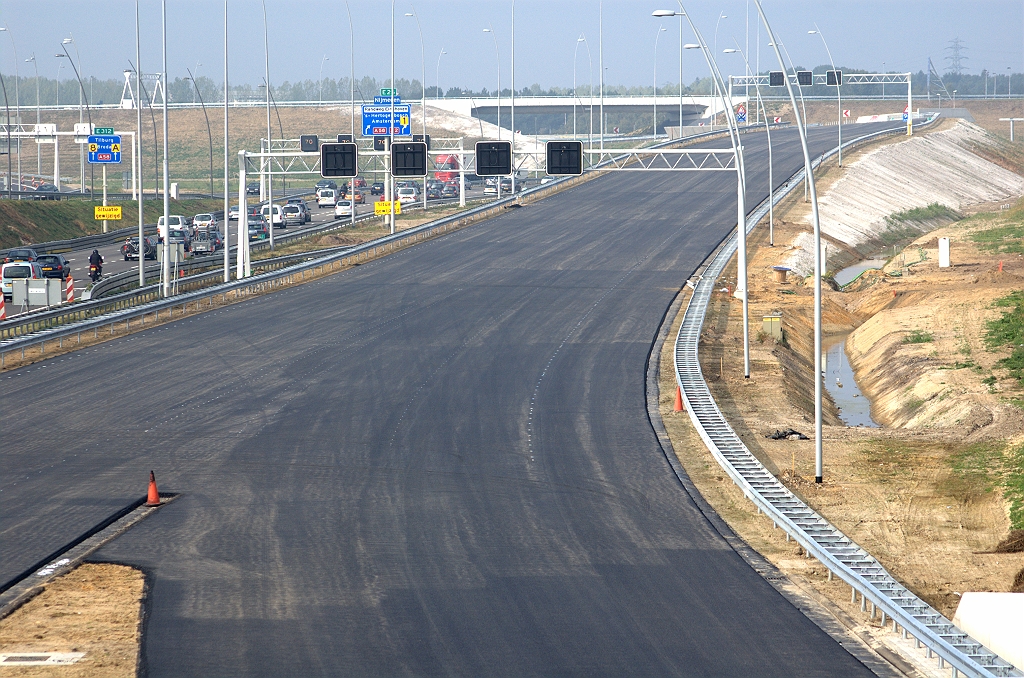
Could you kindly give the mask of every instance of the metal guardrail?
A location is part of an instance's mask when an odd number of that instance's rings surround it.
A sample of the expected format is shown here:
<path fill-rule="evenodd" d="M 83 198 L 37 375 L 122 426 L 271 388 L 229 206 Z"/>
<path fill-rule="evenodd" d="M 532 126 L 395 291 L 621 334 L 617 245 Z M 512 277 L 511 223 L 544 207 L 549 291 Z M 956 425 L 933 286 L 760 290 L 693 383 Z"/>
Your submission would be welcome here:
<path fill-rule="evenodd" d="M 716 460 L 751 501 L 834 574 L 851 586 L 853 602 L 860 593 L 862 611 L 870 602 L 872 617 L 877 609 L 881 611 L 883 627 L 889 617 L 895 630 L 900 627 L 926 648 L 929 657 L 938 656 L 940 668 L 948 664 L 954 676 L 1020 676 L 1024 674 L 965 633 L 894 578 L 875 558 L 807 505 L 771 474 L 747 448 L 726 420 L 710 392 L 702 374 L 698 356 L 699 340 L 706 312 L 716 281 L 736 251 L 738 234 L 734 232 L 698 279 L 677 335 L 674 354 L 676 377 L 690 419 Z M 774 198 L 776 203 L 798 187 L 805 174 L 801 169 Z M 746 227 L 749 232 L 768 212 L 767 199 L 747 219 Z M 903 133 L 899 129 L 866 135 L 845 143 L 844 148 L 889 134 Z M 834 149 L 817 161 L 815 165 L 837 153 Z"/>

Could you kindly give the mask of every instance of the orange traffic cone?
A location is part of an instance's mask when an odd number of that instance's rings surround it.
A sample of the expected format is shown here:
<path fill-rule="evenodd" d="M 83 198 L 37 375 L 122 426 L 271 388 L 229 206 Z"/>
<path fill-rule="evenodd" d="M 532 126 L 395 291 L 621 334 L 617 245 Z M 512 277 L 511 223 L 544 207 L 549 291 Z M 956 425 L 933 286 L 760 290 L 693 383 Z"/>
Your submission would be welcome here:
<path fill-rule="evenodd" d="M 674 411 L 678 412 L 683 411 L 684 407 L 683 406 L 681 391 L 681 389 L 677 384 L 676 399 L 675 397 Z"/>
<path fill-rule="evenodd" d="M 160 505 L 160 499 L 155 479 L 154 471 L 151 471 L 148 489 L 148 493 L 146 505 L 149 506 L 156 506 Z"/>

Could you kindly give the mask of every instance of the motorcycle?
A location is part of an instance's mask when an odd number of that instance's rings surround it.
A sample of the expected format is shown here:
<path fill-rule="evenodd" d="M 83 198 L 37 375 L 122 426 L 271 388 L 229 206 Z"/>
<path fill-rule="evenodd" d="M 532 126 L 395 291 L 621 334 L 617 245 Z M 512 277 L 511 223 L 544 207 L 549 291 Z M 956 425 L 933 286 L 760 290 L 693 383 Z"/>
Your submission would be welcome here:
<path fill-rule="evenodd" d="M 93 283 L 96 283 L 100 278 L 102 274 L 102 266 L 98 264 L 90 264 L 89 269 L 89 275 Z"/>

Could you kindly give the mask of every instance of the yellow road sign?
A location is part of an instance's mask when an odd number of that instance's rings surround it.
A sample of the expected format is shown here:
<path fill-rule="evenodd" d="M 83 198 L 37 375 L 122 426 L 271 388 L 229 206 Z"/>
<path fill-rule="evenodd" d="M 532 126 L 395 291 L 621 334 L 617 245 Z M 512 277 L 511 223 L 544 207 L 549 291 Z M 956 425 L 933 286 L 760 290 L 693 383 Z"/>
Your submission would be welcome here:
<path fill-rule="evenodd" d="M 389 215 L 391 212 L 391 201 L 378 201 L 374 203 L 374 213 L 376 216 L 385 215 Z M 394 205 L 394 212 L 397 216 L 401 214 L 401 203 L 395 200 Z"/>
<path fill-rule="evenodd" d="M 120 153 L 121 151 L 121 144 L 117 143 L 111 145 L 111 152 L 114 153 Z"/>
<path fill-rule="evenodd" d="M 122 220 L 122 206 L 117 205 L 115 206 L 94 206 L 94 220 Z"/>
<path fill-rule="evenodd" d="M 98 144 L 89 144 L 89 152 L 97 152 L 98 150 Z"/>

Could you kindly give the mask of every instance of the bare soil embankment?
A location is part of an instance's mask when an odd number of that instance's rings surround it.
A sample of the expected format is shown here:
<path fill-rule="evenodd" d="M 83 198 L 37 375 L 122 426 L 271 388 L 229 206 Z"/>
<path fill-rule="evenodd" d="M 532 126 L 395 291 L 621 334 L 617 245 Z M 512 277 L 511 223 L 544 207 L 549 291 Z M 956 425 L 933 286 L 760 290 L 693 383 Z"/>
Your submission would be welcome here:
<path fill-rule="evenodd" d="M 807 236 L 809 209 L 798 190 L 775 214 L 775 248 L 767 245 L 767 229 L 759 227 L 750 238 L 752 377 L 742 378 L 742 303 L 725 289 L 736 289 L 735 262 L 726 270 L 708 310 L 700 351 L 704 374 L 720 407 L 748 447 L 793 491 L 877 557 L 892 573 L 950 618 L 963 591 L 1011 591 L 1024 565 L 1024 553 L 998 552 L 1011 528 L 1015 466 L 1024 458 L 1024 385 L 1000 362 L 1011 349 L 986 343 L 987 324 L 1009 310 L 994 303 L 1024 287 L 1024 207 L 998 211 L 1008 196 L 997 194 L 995 204 L 949 200 L 957 211 L 980 213 L 963 220 L 956 214 L 922 224 L 907 216 L 906 194 L 898 177 L 866 197 L 863 185 L 849 179 L 876 154 L 910 160 L 914 153 L 900 156 L 900 140 L 850 154 L 843 169 L 829 163 L 820 173 L 819 196 L 840 199 L 853 187 L 885 213 L 905 213 L 894 221 L 911 242 L 885 244 L 891 261 L 884 271 L 866 274 L 846 292 L 824 286 L 823 327 L 826 336 L 853 332 L 845 344 L 860 387 L 873 402 L 873 416 L 884 428 L 851 428 L 843 425 L 835 405 L 827 398 L 823 439 L 825 483 L 814 484 L 814 440 L 768 440 L 774 430 L 792 428 L 813 437 L 813 291 L 810 279 L 799 275 L 777 284 L 772 266 L 805 268 L 813 252 Z M 671 346 L 666 344 L 661 377 L 661 410 L 678 456 L 706 498 L 744 539 L 793 577 L 825 595 L 856 619 L 866 619 L 849 601 L 849 588 L 826 579 L 827 572 L 782 535 L 741 496 L 696 436 L 685 413 L 671 412 L 675 386 L 671 370 Z M 829 238 L 830 269 L 859 258 L 864 241 L 875 243 L 893 224 L 867 216 L 851 229 L 869 237 L 847 243 Z M 974 154 L 959 159 L 981 163 L 977 183 L 1010 167 L 1021 172 L 1021 148 L 982 137 L 980 143 L 1006 160 L 998 168 Z M 787 341 L 778 344 L 759 332 L 762 314 L 781 313 Z M 937 268 L 937 237 L 952 239 L 954 268 Z M 905 171 L 928 176 L 930 167 L 908 164 Z M 950 122 L 935 133 L 964 136 Z M 970 154 L 969 143 L 948 146 L 956 154 Z"/>

